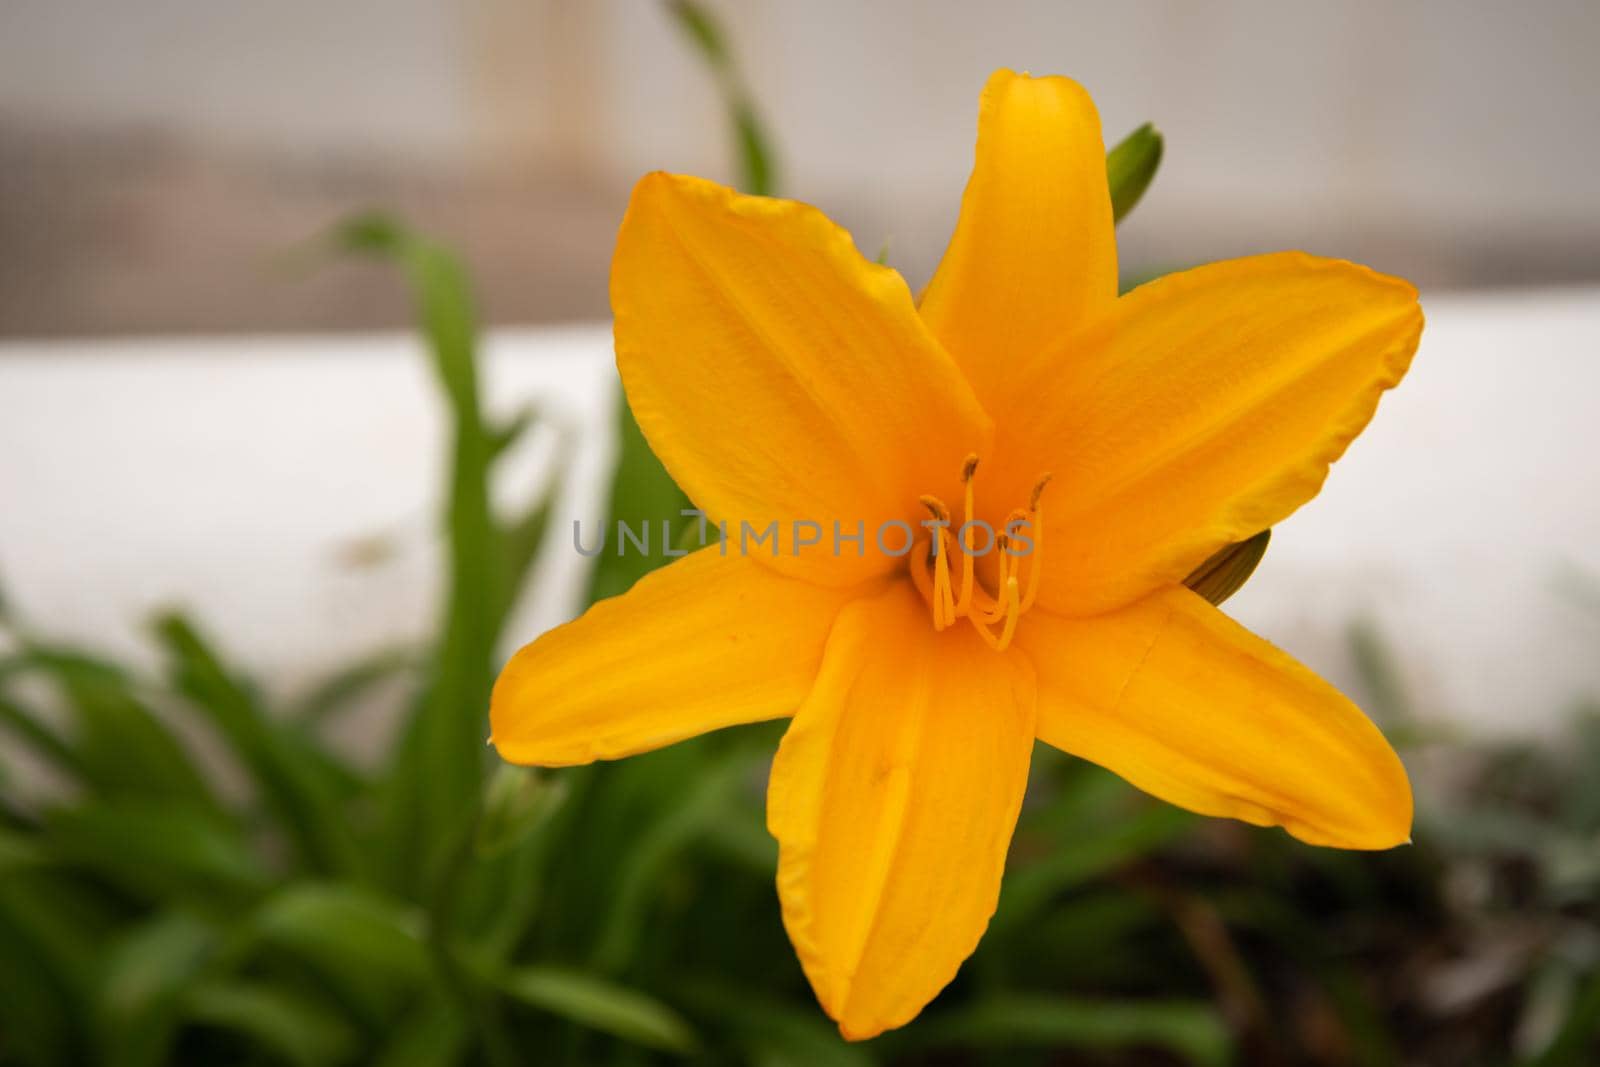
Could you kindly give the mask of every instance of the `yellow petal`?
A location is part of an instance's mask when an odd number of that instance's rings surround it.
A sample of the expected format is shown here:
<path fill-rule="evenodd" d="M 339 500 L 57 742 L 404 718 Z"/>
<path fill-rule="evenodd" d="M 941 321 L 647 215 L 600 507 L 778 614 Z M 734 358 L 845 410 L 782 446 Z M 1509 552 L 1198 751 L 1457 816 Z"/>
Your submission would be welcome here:
<path fill-rule="evenodd" d="M 1318 492 L 1331 464 L 1372 417 L 1382 392 L 1396 384 L 1409 366 L 1423 325 L 1415 291 L 1409 284 L 1350 263 L 1286 252 L 1214 264 L 1153 281 L 1120 299 L 1110 321 L 1055 354 L 1053 372 L 1038 379 L 1026 402 L 1002 416 L 1019 452 L 1056 475 L 1045 498 L 1046 546 L 1042 601 L 1063 614 L 1095 614 L 1133 601 L 1162 586 L 1179 582 L 1218 549 L 1275 525 Z M 1018 490 L 1032 471 L 1017 471 Z"/>
<path fill-rule="evenodd" d="M 491 738 L 503 758 L 516 763 L 561 766 L 632 755 L 721 727 L 793 714 L 812 685 L 830 626 L 849 594 L 789 579 L 732 554 L 723 557 L 713 545 L 643 577 L 628 593 L 596 603 L 580 618 L 547 633 L 515 654 L 495 685 L 491 708 Z"/>
<path fill-rule="evenodd" d="M 895 558 L 875 550 L 873 534 L 885 519 L 920 520 L 919 492 L 953 492 L 964 456 L 985 449 L 990 425 L 954 363 L 923 325 L 901 276 L 861 257 L 848 234 L 815 209 L 795 202 L 745 196 L 701 179 L 652 173 L 637 185 L 619 236 L 611 283 L 618 363 L 630 403 L 653 449 L 686 492 L 712 515 L 761 530 L 777 520 L 784 539 L 778 559 L 761 548 L 763 563 L 837 585 L 897 566 Z M 794 558 L 788 530 L 794 521 L 814 521 L 826 527 L 822 547 Z M 834 519 L 850 534 L 866 524 L 866 551 L 848 545 L 838 558 L 831 549 Z"/>
<path fill-rule="evenodd" d="M 990 78 L 981 98 L 975 166 L 964 195 L 956 231 L 920 306 L 923 316 L 969 376 L 984 404 L 1006 392 L 1010 378 L 1031 379 L 1030 371 L 1052 346 L 1110 308 L 1117 295 L 1117 260 L 1104 148 L 1097 110 L 1083 87 L 1064 77 L 1034 78 L 1000 69 Z"/>
<path fill-rule="evenodd" d="M 1004 860 L 1025 787 L 1034 729 L 1032 672 L 1023 656 L 994 653 L 965 625 L 938 634 L 930 626 L 926 607 L 907 583 L 898 583 L 887 594 L 847 606 L 833 630 L 815 689 L 792 721 L 773 767 L 768 796 L 768 826 L 780 842 L 778 883 L 785 924 L 818 999 L 849 1039 L 865 1038 L 909 1021 L 948 983 L 977 943 L 996 905 Z"/>
<path fill-rule="evenodd" d="M 1019 628 L 1017 639 L 1032 660 L 1038 677 L 1038 727 L 1041 740 L 1114 771 L 1138 787 L 1172 803 L 1203 814 L 1232 817 L 1259 825 L 1279 825 L 1307 843 L 1357 849 L 1385 849 L 1409 840 L 1413 800 L 1403 765 L 1376 727 L 1348 699 L 1291 657 L 1244 629 L 1192 591 L 1175 586 L 1102 618 L 1065 619 L 1034 610 Z"/>

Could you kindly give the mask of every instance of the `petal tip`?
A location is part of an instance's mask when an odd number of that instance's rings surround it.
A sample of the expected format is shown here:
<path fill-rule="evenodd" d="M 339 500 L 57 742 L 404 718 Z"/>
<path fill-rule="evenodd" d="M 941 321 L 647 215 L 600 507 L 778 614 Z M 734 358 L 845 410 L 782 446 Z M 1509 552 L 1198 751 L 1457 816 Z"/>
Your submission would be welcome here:
<path fill-rule="evenodd" d="M 980 98 L 983 103 L 998 100 L 1013 89 L 1020 89 L 1033 94 L 1041 94 L 1034 99 L 1046 99 L 1048 94 L 1059 94 L 1081 107 L 1085 107 L 1097 116 L 1091 96 L 1082 84 L 1067 75 L 1057 74 L 1036 75 L 1027 70 L 1017 71 L 1003 67 L 994 71 L 986 81 Z"/>
<path fill-rule="evenodd" d="M 856 1043 L 872 1039 L 882 1034 L 887 1027 L 879 1025 L 858 1026 L 847 1021 L 842 1020 L 837 1022 L 840 1035 L 847 1041 Z"/>

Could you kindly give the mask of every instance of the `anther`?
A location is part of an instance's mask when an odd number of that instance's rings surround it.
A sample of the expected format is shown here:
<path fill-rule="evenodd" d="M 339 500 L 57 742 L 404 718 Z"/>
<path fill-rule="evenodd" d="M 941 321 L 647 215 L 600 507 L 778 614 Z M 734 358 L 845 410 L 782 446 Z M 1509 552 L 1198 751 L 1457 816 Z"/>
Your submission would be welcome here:
<path fill-rule="evenodd" d="M 964 485 L 962 525 L 957 534 L 959 546 L 962 552 L 962 571 L 960 589 L 955 598 L 952 617 L 966 614 L 971 607 L 975 586 L 975 565 L 965 529 L 967 523 L 974 519 L 974 476 L 979 460 L 977 453 L 971 453 L 964 462 L 960 473 Z"/>
<path fill-rule="evenodd" d="M 932 532 L 931 538 L 934 548 L 935 573 L 933 586 L 934 592 L 934 619 L 936 629 L 942 630 L 954 623 L 957 615 L 946 546 L 946 530 L 950 522 L 948 509 L 938 498 L 925 494 L 918 499 L 926 507 L 938 524 Z"/>
<path fill-rule="evenodd" d="M 956 525 L 949 508 L 937 496 L 925 495 L 918 498 L 933 519 L 925 550 L 913 558 L 912 580 L 932 608 L 934 627 L 943 631 L 964 616 L 990 647 L 1002 651 L 1012 643 L 1020 616 L 1030 608 L 1038 594 L 1041 565 L 1042 526 L 1041 497 L 1052 476 L 1047 472 L 1036 481 L 1029 494 L 1027 508 L 1012 510 L 1001 532 L 993 532 L 993 546 L 999 553 L 994 594 L 977 584 L 973 553 L 966 527 L 976 520 L 974 480 L 980 457 L 974 453 L 967 456 L 960 469 L 963 492 L 960 526 Z M 1032 547 L 1027 554 L 1027 576 L 1023 576 L 1024 559 L 1011 553 L 1021 536 L 1010 533 L 1014 523 L 1030 530 Z M 961 574 L 957 580 L 950 556 L 952 543 L 961 550 Z"/>
<path fill-rule="evenodd" d="M 1031 609 L 1038 595 L 1041 566 L 1039 555 L 1042 549 L 1043 537 L 1043 520 L 1040 502 L 1043 491 L 1053 476 L 1047 472 L 1037 482 L 1030 495 L 1030 507 L 1033 530 L 1033 543 L 1026 591 L 1021 602 L 1021 610 L 1025 611 Z"/>
<path fill-rule="evenodd" d="M 1037 510 L 1042 493 L 1053 477 L 1052 473 L 1047 472 L 1040 477 L 1030 492 L 1029 505 L 1030 510 Z"/>

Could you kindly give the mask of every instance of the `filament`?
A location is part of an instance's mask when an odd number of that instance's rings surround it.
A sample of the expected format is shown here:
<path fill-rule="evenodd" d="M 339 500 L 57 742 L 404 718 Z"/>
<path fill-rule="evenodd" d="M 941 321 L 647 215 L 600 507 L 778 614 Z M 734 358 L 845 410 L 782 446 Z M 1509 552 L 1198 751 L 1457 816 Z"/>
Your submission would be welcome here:
<path fill-rule="evenodd" d="M 962 495 L 961 523 L 952 530 L 951 512 L 938 497 L 927 495 L 918 498 L 934 519 L 928 538 L 918 541 L 910 566 L 913 583 L 930 607 L 935 629 L 941 632 L 965 617 L 990 648 L 1003 652 L 1012 643 L 1021 617 L 1033 606 L 1039 593 L 1042 568 L 1042 493 L 1052 477 L 1047 473 L 1037 480 L 1029 494 L 1027 507 L 1012 510 L 1000 533 L 991 532 L 991 548 L 999 552 L 993 593 L 976 579 L 974 547 L 967 530 L 977 520 L 975 502 L 975 475 L 979 460 L 975 454 L 968 456 L 961 467 Z M 1030 530 L 1032 547 L 1025 557 L 1010 552 L 1015 540 L 1009 532 L 1020 525 Z M 957 579 L 950 556 L 952 541 L 960 551 L 960 575 Z M 1025 561 L 1028 574 L 1022 576 Z"/>

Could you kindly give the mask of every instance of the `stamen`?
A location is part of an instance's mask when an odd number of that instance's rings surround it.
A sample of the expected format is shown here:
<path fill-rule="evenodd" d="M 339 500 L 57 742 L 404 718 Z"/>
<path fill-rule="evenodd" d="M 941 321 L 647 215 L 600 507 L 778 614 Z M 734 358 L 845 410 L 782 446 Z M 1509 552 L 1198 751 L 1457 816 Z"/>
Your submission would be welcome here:
<path fill-rule="evenodd" d="M 1040 499 L 1044 490 L 1053 478 L 1053 473 L 1047 471 L 1036 483 L 1030 492 L 1029 509 L 1037 512 Z"/>
<path fill-rule="evenodd" d="M 1005 625 L 997 646 L 997 651 L 1003 651 L 1011 642 L 1015 632 L 1022 609 L 1019 598 L 1017 577 L 1013 576 L 1007 579 L 1005 587 L 1007 608 Z"/>
<path fill-rule="evenodd" d="M 1033 546 L 1026 593 L 1022 602 L 1022 611 L 1032 608 L 1038 594 L 1043 534 L 1043 525 L 1041 499 L 1044 490 L 1054 476 L 1047 471 L 1035 485 L 1030 494 L 1031 525 Z"/>
<path fill-rule="evenodd" d="M 935 531 L 936 540 L 935 571 L 935 629 L 942 630 L 955 623 L 955 615 L 946 545 L 946 533 L 942 527 Z"/>
<path fill-rule="evenodd" d="M 934 529 L 932 535 L 935 552 L 934 602 L 934 621 L 937 630 L 942 630 L 953 624 L 957 615 L 952 591 L 946 539 L 950 519 L 948 510 L 939 498 L 924 494 L 919 500 L 933 516 L 937 524 Z"/>
<path fill-rule="evenodd" d="M 980 459 L 976 454 L 970 454 L 964 462 L 961 474 L 964 485 L 964 499 L 961 529 L 958 533 L 962 557 L 962 576 L 960 593 L 954 607 L 954 615 L 966 614 L 971 605 L 975 581 L 975 564 L 966 530 L 966 525 L 975 518 L 974 497 L 974 476 Z"/>
<path fill-rule="evenodd" d="M 933 584 L 928 565 L 932 561 L 931 554 L 934 550 L 931 539 L 917 543 L 913 550 L 910 569 L 914 585 L 926 601 L 937 608 Z"/>
<path fill-rule="evenodd" d="M 1000 532 L 992 533 L 992 547 L 999 552 L 995 587 L 1000 591 L 993 595 L 976 580 L 974 548 L 965 528 L 976 519 L 974 481 L 980 457 L 973 453 L 966 458 L 961 469 L 963 496 L 960 526 L 953 525 L 950 511 L 939 498 L 927 494 L 918 499 L 934 519 L 928 538 L 917 542 L 911 562 L 911 576 L 916 589 L 931 606 L 935 628 L 942 631 L 964 616 L 990 647 L 1001 652 L 1013 641 L 1021 614 L 1030 608 L 1038 595 L 1041 569 L 1042 524 L 1041 497 L 1052 476 L 1046 473 L 1031 488 L 1027 508 L 1012 510 Z M 1020 522 L 1032 532 L 1024 592 L 1023 557 L 1010 553 L 1016 539 L 1008 531 Z M 961 577 L 957 590 L 950 555 L 952 542 L 961 550 Z"/>
<path fill-rule="evenodd" d="M 1004 601 L 989 596 L 988 592 L 980 591 L 982 602 L 970 615 L 976 622 L 989 625 L 999 622 L 1005 615 Z M 997 581 L 999 588 L 1004 589 L 1007 580 L 1012 577 L 1016 561 L 1006 550 L 1010 543 L 1010 538 L 1002 532 L 997 537 L 996 543 L 999 550 L 999 570 Z"/>
<path fill-rule="evenodd" d="M 975 618 L 969 619 L 979 634 L 994 651 L 1004 651 L 1012 641 L 1021 611 L 1016 577 L 1010 577 L 1005 584 L 1006 598 L 1004 602 L 1005 624 L 999 636 L 994 635 L 986 624 Z"/>

